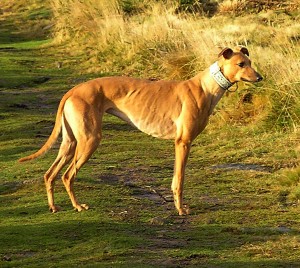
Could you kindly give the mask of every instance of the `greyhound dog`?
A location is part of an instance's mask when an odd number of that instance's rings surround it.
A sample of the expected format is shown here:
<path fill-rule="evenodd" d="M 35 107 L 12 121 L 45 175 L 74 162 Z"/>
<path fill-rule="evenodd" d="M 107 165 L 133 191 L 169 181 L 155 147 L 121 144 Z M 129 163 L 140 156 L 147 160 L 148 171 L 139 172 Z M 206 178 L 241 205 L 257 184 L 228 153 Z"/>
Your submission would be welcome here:
<path fill-rule="evenodd" d="M 106 113 L 116 116 L 129 123 L 144 132 L 155 137 L 175 140 L 175 159 L 174 174 L 171 188 L 173 192 L 175 206 L 180 216 L 188 214 L 189 210 L 183 203 L 183 189 L 185 169 L 192 142 L 206 126 L 214 108 L 226 90 L 238 81 L 257 82 L 263 80 L 262 76 L 251 67 L 248 49 L 244 47 L 237 47 L 233 49 L 226 48 L 221 51 L 217 61 L 209 67 L 189 80 L 181 81 L 154 81 L 124 77 L 105 77 L 92 80 L 76 86 L 67 92 L 60 101 L 53 130 L 45 144 L 35 153 L 19 160 L 21 162 L 37 158 L 49 150 L 55 142 L 62 130 L 62 142 L 56 159 L 44 176 L 50 211 L 57 212 L 60 208 L 54 204 L 54 180 L 63 167 L 70 162 L 69 166 L 63 175 L 62 180 L 68 193 L 74 208 L 79 211 L 89 208 L 86 204 L 80 204 L 76 199 L 73 187 L 75 177 L 79 170 L 88 160 L 99 145 L 101 137 L 102 116 Z"/>

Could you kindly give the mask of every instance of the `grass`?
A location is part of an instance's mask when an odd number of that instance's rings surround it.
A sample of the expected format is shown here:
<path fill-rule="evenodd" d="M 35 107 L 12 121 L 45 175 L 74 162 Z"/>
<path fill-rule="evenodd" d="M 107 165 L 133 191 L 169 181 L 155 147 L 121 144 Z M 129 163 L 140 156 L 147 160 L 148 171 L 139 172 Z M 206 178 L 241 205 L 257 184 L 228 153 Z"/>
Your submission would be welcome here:
<path fill-rule="evenodd" d="M 184 217 L 177 216 L 173 206 L 170 190 L 174 156 L 173 142 L 155 139 L 137 131 L 119 120 L 109 116 L 105 117 L 103 142 L 89 162 L 79 173 L 75 186 L 79 200 L 88 203 L 92 209 L 81 213 L 74 212 L 61 181 L 56 182 L 56 202 L 64 208 L 60 213 L 52 214 L 48 212 L 42 176 L 55 158 L 58 146 L 54 147 L 47 155 L 35 161 L 23 164 L 17 163 L 17 159 L 34 151 L 42 145 L 51 131 L 58 103 L 63 94 L 74 85 L 100 74 L 84 72 L 78 65 L 86 57 L 67 52 L 61 53 L 61 47 L 54 45 L 45 35 L 43 40 L 39 34 L 35 39 L 20 28 L 20 32 L 2 31 L 0 35 L 0 60 L 1 64 L 0 99 L 0 267 L 71 267 L 76 266 L 101 267 L 299 267 L 300 230 L 299 225 L 299 149 L 299 124 L 293 119 L 296 127 L 286 128 L 268 128 L 258 117 L 272 115 L 263 108 L 257 109 L 262 98 L 254 94 L 256 90 L 276 92 L 283 98 L 288 95 L 269 80 L 258 88 L 247 87 L 222 99 L 208 127 L 193 144 L 187 170 L 185 186 L 185 201 L 191 206 L 191 215 Z M 33 17 L 48 13 L 33 1 L 32 7 L 27 1 L 27 9 L 23 12 L 11 13 L 9 17 L 1 15 L 1 22 L 9 29 L 15 29 L 11 23 L 14 14 L 20 19 L 32 13 L 31 23 L 38 25 Z M 255 112 L 252 104 L 240 102 L 246 93 L 251 93 L 253 102 L 257 104 Z M 107 68 L 100 75 L 120 73 L 119 62 L 115 69 Z M 291 112 L 294 98 L 286 97 L 286 113 Z M 242 111 L 236 113 L 226 105 L 231 102 Z M 192 58 L 187 52 L 179 63 Z M 158 45 L 148 55 L 159 54 Z M 138 66 L 132 65 L 133 73 L 138 74 Z M 166 55 L 165 60 L 174 53 L 171 49 Z M 58 59 L 63 63 L 61 68 L 57 68 Z M 290 94 L 297 94 L 296 88 Z M 42 17 L 49 22 L 49 17 Z M 141 5 L 138 10 L 146 8 Z M 283 73 L 291 71 L 282 69 Z"/>

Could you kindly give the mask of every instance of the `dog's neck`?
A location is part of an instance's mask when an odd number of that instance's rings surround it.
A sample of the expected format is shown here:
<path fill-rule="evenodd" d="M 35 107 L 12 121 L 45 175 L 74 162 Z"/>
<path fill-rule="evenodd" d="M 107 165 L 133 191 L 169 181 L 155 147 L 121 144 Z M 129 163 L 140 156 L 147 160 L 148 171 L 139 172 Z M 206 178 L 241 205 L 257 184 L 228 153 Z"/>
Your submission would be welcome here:
<path fill-rule="evenodd" d="M 201 90 L 202 89 L 205 94 L 207 99 L 207 103 L 209 103 L 209 116 L 213 111 L 215 107 L 226 91 L 224 88 L 219 85 L 219 84 L 211 74 L 211 72 L 210 68 L 208 68 L 195 77 L 200 82 L 199 86 Z"/>
<path fill-rule="evenodd" d="M 210 74 L 216 82 L 222 89 L 227 90 L 233 85 L 224 75 L 221 70 L 218 64 L 218 62 L 216 62 L 210 66 L 209 71 L 210 69 Z"/>

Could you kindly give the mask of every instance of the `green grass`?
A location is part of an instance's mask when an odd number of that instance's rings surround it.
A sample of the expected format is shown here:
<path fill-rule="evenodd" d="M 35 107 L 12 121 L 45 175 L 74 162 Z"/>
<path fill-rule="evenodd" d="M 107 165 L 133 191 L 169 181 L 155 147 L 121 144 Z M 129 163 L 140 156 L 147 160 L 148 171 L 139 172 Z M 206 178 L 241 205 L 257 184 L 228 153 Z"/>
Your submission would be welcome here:
<path fill-rule="evenodd" d="M 77 59 L 68 54 L 61 55 L 58 47 L 52 46 L 47 38 L 43 40 L 14 36 L 11 42 L 8 32 L 1 32 L 0 57 L 1 67 L 0 92 L 0 267 L 170 267 L 299 267 L 300 263 L 299 172 L 297 166 L 299 159 L 294 149 L 299 145 L 298 132 L 270 130 L 254 124 L 243 124 L 227 121 L 220 127 L 220 110 L 213 116 L 208 127 L 193 144 L 186 174 L 185 191 L 185 200 L 191 209 L 191 216 L 178 217 L 173 206 L 170 189 L 174 156 L 173 142 L 155 139 L 140 132 L 111 116 L 105 117 L 103 143 L 79 173 L 75 185 L 75 190 L 80 201 L 90 205 L 90 210 L 78 213 L 73 210 L 61 181 L 57 179 L 55 201 L 64 209 L 56 214 L 49 214 L 43 180 L 43 175 L 54 160 L 58 149 L 57 145 L 46 155 L 35 161 L 19 164 L 17 159 L 37 150 L 45 141 L 52 128 L 58 103 L 63 94 L 74 85 L 96 75 L 80 73 L 75 63 Z M 226 96 L 237 102 L 240 92 Z M 56 66 L 57 58 L 65 63 L 59 70 Z M 261 167 L 261 169 L 246 169 L 250 167 Z M 49 77 L 47 81 L 38 79 Z"/>

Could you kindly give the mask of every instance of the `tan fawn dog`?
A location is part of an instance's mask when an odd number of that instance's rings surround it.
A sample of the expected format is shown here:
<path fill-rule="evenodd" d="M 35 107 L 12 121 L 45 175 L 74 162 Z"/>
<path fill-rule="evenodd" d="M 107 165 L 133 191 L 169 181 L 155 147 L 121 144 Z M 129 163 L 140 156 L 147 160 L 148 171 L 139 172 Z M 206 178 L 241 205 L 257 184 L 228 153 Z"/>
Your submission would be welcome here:
<path fill-rule="evenodd" d="M 54 128 L 49 138 L 42 148 L 35 153 L 19 160 L 21 162 L 36 158 L 48 151 L 55 142 L 62 130 L 62 141 L 57 158 L 44 176 L 50 210 L 56 213 L 60 208 L 54 204 L 54 181 L 60 171 L 67 163 L 72 162 L 63 175 L 62 180 L 68 193 L 74 208 L 79 211 L 89 208 L 86 204 L 80 204 L 75 197 L 73 186 L 75 177 L 79 170 L 88 160 L 99 145 L 101 138 L 102 117 L 106 113 L 114 115 L 133 125 L 144 132 L 155 137 L 175 140 L 175 164 L 172 185 L 175 206 L 180 215 L 188 214 L 188 210 L 183 204 L 183 189 L 185 169 L 192 141 L 201 133 L 206 126 L 215 106 L 228 88 L 238 81 L 257 82 L 262 80 L 262 76 L 252 68 L 248 50 L 243 47 L 238 47 L 233 50 L 229 48 L 225 48 L 220 52 L 218 61 L 205 70 L 189 80 L 183 81 L 154 81 L 124 77 L 107 77 L 95 79 L 81 84 L 73 88 L 64 95 L 59 105 Z"/>

